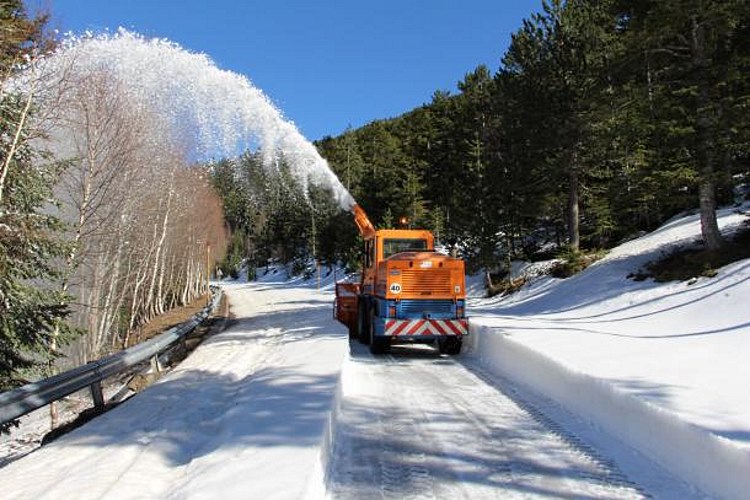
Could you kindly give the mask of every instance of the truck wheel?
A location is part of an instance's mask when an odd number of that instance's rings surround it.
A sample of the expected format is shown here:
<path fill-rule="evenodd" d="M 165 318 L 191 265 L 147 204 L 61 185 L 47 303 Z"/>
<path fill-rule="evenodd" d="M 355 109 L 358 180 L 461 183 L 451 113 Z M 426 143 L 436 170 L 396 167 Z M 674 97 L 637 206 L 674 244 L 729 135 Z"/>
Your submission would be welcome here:
<path fill-rule="evenodd" d="M 462 346 L 462 339 L 454 337 L 449 337 L 447 338 L 438 340 L 438 349 L 441 354 L 456 355 L 460 353 Z"/>
<path fill-rule="evenodd" d="M 357 333 L 359 342 L 366 345 L 369 344 L 370 338 L 369 325 L 371 322 L 369 316 L 369 309 L 367 301 L 361 298 L 360 297 L 358 310 L 357 325 Z"/>
<path fill-rule="evenodd" d="M 453 347 L 449 353 L 451 355 L 456 355 L 460 354 L 462 347 L 462 339 L 457 339 Z"/>
<path fill-rule="evenodd" d="M 370 352 L 373 354 L 382 354 L 390 352 L 390 342 L 388 337 L 376 337 L 374 334 L 374 327 L 371 322 L 370 327 Z"/>

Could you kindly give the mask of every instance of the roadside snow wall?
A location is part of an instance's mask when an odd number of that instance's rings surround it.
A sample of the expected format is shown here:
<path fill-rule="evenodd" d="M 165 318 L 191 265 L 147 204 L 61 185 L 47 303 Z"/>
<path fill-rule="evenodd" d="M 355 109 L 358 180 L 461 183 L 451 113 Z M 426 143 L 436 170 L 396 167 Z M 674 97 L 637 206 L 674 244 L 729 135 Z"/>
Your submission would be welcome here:
<path fill-rule="evenodd" d="M 735 446 L 728 440 L 681 420 L 670 412 L 621 391 L 608 382 L 574 370 L 510 339 L 501 329 L 489 327 L 475 321 L 471 323 L 470 348 L 486 369 L 511 380 L 555 401 L 574 413 L 593 423 L 662 465 L 666 469 L 709 495 L 726 498 L 746 499 L 750 493 L 750 453 Z"/>

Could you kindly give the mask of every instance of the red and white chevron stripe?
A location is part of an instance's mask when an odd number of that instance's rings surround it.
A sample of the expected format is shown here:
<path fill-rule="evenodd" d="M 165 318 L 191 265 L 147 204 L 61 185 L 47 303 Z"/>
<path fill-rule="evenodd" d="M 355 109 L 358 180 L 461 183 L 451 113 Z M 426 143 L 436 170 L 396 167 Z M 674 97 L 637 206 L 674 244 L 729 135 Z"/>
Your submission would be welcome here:
<path fill-rule="evenodd" d="M 423 336 L 427 335 L 438 336 L 460 336 L 468 334 L 468 320 L 464 319 L 450 320 L 421 319 L 411 320 L 403 320 L 392 319 L 386 320 L 385 329 L 385 336 Z"/>

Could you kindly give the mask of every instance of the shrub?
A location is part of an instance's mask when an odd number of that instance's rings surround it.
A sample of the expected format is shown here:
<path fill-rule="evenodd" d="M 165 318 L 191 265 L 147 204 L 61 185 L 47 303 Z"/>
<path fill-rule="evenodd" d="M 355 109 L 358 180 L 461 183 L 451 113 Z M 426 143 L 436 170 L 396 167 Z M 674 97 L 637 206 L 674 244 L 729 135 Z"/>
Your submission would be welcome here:
<path fill-rule="evenodd" d="M 628 276 L 634 279 L 641 280 L 648 278 L 654 278 L 656 282 L 679 281 L 684 281 L 699 277 L 713 277 L 718 274 L 717 269 L 739 260 L 750 258 L 750 224 L 746 224 L 746 227 L 739 231 L 719 249 L 715 251 L 706 250 L 700 247 L 683 248 L 672 252 L 657 260 L 647 265 L 645 270 Z"/>
<path fill-rule="evenodd" d="M 563 279 L 574 275 L 582 271 L 595 262 L 601 259 L 606 253 L 602 250 L 584 251 L 566 246 L 557 256 L 561 261 L 552 269 L 550 274 L 555 277 Z"/>

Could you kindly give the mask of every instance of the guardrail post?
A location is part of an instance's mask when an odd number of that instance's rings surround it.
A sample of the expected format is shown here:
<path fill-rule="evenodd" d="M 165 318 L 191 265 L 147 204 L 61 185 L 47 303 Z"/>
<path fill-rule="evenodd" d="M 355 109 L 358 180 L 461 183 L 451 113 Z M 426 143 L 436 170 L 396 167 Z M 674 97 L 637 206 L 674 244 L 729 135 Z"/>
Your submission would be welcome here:
<path fill-rule="evenodd" d="M 152 357 L 151 360 L 151 365 L 153 372 L 157 373 L 161 373 L 162 369 L 161 363 L 159 361 L 158 357 L 158 353 Z"/>
<path fill-rule="evenodd" d="M 89 386 L 92 398 L 94 405 L 97 409 L 104 407 L 105 403 L 104 404 L 103 389 L 102 391 L 101 381 L 96 381 Z"/>

